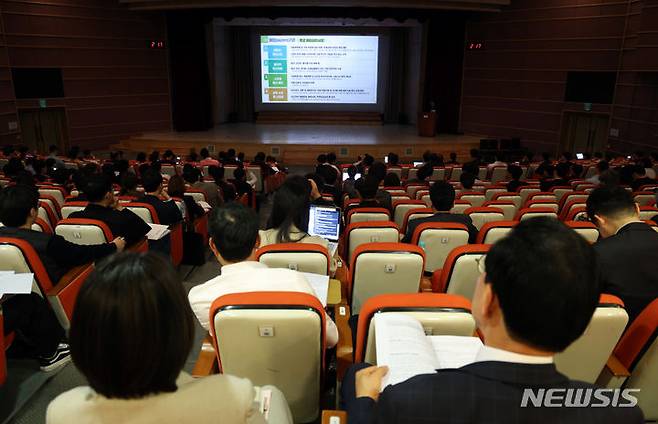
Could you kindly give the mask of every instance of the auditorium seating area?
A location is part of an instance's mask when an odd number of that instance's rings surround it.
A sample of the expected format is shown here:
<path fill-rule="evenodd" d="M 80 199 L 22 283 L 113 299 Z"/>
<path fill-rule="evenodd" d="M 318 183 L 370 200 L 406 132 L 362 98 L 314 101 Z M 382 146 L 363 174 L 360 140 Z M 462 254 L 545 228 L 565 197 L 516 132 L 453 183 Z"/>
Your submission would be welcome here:
<path fill-rule="evenodd" d="M 365 180 L 378 165 L 366 157 L 357 162 L 338 165 L 321 160 L 311 174 L 335 173 L 338 182 L 318 187 L 318 198 L 309 188 L 311 204 L 348 210 L 342 215 L 340 236 L 335 254 L 323 245 L 308 243 L 277 243 L 258 248 L 254 258 L 269 267 L 329 276 L 328 292 L 323 303 L 315 295 L 266 291 L 228 295 L 215 299 L 210 307 L 210 332 L 196 326 L 195 344 L 186 368 L 197 378 L 222 373 L 248 378 L 256 386 L 273 385 L 283 392 L 295 422 L 309 423 L 341 416 L 338 391 L 349 366 L 361 362 L 376 363 L 374 315 L 395 312 L 409 315 L 419 320 L 429 335 L 479 336 L 471 310 L 476 281 L 482 272 L 481 264 L 492 246 L 505 237 L 522 221 L 544 216 L 559 221 L 593 244 L 600 240 L 599 229 L 587 215 L 587 199 L 600 184 L 591 182 L 601 158 L 574 160 L 564 157 L 490 166 L 474 151 L 470 162 L 450 166 L 433 160 L 387 167 L 386 172 L 399 175 L 400 186 L 386 186 L 381 181 L 377 195 L 390 200 L 364 206 L 361 193 L 344 190 L 348 168 L 356 166 Z M 113 153 L 105 159 L 55 158 L 65 164 L 65 174 L 55 166 L 34 175 L 34 164 L 50 160 L 38 154 L 6 148 L 0 159 L 0 186 L 4 189 L 26 184 L 38 191 L 38 210 L 31 230 L 60 236 L 77 245 L 109 244 L 116 238 L 106 222 L 69 217 L 88 206 L 84 184 L 89 175 L 105 174 L 112 179 L 116 206 L 131 211 L 148 224 L 162 223 L 155 206 L 140 200 L 145 189 L 140 180 L 148 170 L 157 170 L 164 179 L 163 201 L 171 178 L 197 171 L 222 199 L 221 204 L 236 202 L 258 212 L 262 230 L 267 228 L 276 193 L 289 176 L 310 170 L 291 166 L 290 170 L 273 160 L 246 162 L 224 154 L 217 157 L 225 179 L 214 178 L 217 167 L 204 166 L 188 158 L 168 160 L 168 154 L 152 153 L 149 161 L 134 161 L 130 152 Z M 570 378 L 611 387 L 621 387 L 625 383 L 642 390 L 639 402 L 647 419 L 658 419 L 655 407 L 658 358 L 655 336 L 658 325 L 658 298 L 630 322 L 622 299 L 603 292 L 586 332 L 555 359 L 558 370 Z M 185 219 L 168 225 L 167 255 L 188 288 L 219 275 L 214 255 L 209 248 L 209 215 L 222 205 L 210 208 L 207 187 L 188 184 L 183 198 L 171 197 Z M 24 240 L 0 235 L 0 271 L 34 272 L 34 290 L 47 300 L 62 327 L 68 330 L 80 288 L 95 268 L 93 263 L 76 267 L 54 282 L 34 248 Z M 637 186 L 632 178 L 621 183 L 637 203 L 641 219 L 658 231 L 657 181 Z M 468 217 L 478 234 L 470 234 L 468 225 L 454 222 L 425 222 L 408 231 L 414 220 L 431 217 L 439 211 Z M 449 186 L 454 194 L 447 211 L 437 209 L 437 199 L 432 198 L 434 185 Z M 640 158 L 608 158 L 610 166 L 623 176 L 639 164 Z M 328 347 L 325 340 L 325 310 L 338 327 L 339 341 L 335 348 Z M 11 382 L 16 362 L 0 355 L 0 381 Z M 154 249 L 153 240 L 143 239 L 127 247 L 128 252 L 143 253 Z M 568 181 L 552 177 L 553 168 L 569 164 Z M 517 190 L 510 190 L 512 166 L 523 170 Z M 125 174 L 137 177 L 135 192 L 126 194 Z M 4 351 L 10 348 L 15 334 L 0 334 Z M 464 176 L 475 169 L 474 185 L 464 188 Z M 190 205 L 201 206 L 202 213 L 193 217 Z M 426 181 L 417 176 L 429 167 L 432 171 Z M 244 169 L 245 179 L 232 179 Z M 267 331 L 276 332 L 276 338 L 267 338 Z M 24 373 L 25 361 L 17 365 Z"/>

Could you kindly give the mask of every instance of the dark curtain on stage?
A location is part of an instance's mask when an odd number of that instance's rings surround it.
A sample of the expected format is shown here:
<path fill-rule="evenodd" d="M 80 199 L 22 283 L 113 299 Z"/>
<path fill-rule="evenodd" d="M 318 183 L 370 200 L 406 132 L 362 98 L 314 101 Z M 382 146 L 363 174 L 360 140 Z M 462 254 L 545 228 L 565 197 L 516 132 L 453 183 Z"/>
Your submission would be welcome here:
<path fill-rule="evenodd" d="M 212 95 L 208 65 L 206 39 L 206 24 L 211 18 L 195 13 L 186 13 L 176 12 L 167 15 L 168 45 L 170 57 L 171 87 L 171 97 L 173 126 L 176 131 L 204 131 L 213 127 L 212 110 Z"/>
<path fill-rule="evenodd" d="M 385 91 L 386 95 L 384 110 L 384 122 L 397 124 L 400 123 L 407 123 L 409 118 L 404 115 L 404 82 L 406 78 L 406 66 L 407 60 L 406 56 L 408 35 L 406 28 L 395 28 L 390 30 L 390 39 L 388 77 L 387 86 Z"/>
<path fill-rule="evenodd" d="M 254 119 L 254 75 L 252 55 L 251 30 L 249 27 L 233 27 L 231 31 L 233 51 L 233 83 L 234 109 L 229 119 L 234 122 L 252 122 Z"/>
<path fill-rule="evenodd" d="M 445 133 L 459 133 L 459 128 L 462 88 L 463 67 L 465 43 L 465 34 L 466 14 L 457 12 L 449 14 L 435 14 L 429 21 L 426 45 L 425 85 L 423 107 L 425 111 L 430 110 L 430 102 L 435 102 L 438 114 L 438 131 Z"/>

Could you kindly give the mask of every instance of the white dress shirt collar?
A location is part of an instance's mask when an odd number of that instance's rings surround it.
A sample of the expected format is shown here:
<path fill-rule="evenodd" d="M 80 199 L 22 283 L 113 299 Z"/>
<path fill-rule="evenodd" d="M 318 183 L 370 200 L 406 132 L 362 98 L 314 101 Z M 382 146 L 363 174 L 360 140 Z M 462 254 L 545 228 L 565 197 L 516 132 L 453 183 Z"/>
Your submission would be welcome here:
<path fill-rule="evenodd" d="M 476 357 L 475 362 L 495 361 L 500 362 L 505 362 L 527 364 L 550 364 L 554 362 L 553 356 L 536 356 L 520 354 L 504 350 L 491 347 L 486 345 L 481 347 Z"/>
<path fill-rule="evenodd" d="M 255 269 L 269 268 L 266 265 L 257 261 L 241 261 L 243 262 L 234 263 L 221 266 L 221 275 L 223 276 L 236 273 L 245 272 Z"/>

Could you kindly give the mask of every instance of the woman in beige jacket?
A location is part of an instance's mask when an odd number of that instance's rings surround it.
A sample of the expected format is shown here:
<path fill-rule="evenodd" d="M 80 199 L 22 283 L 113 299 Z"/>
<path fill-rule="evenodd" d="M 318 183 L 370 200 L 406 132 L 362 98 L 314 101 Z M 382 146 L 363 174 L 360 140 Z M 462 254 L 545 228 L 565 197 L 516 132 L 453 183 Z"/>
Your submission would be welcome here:
<path fill-rule="evenodd" d="M 70 344 L 73 361 L 89 382 L 89 386 L 75 388 L 58 396 L 48 407 L 46 419 L 47 424 L 138 423 L 292 423 L 292 417 L 283 396 L 276 388 L 254 388 L 249 380 L 226 375 L 217 375 L 196 379 L 181 371 L 191 350 L 194 339 L 194 317 L 181 282 L 172 266 L 164 257 L 153 254 L 124 253 L 113 257 L 96 268 L 79 292 L 70 331 Z M 270 404 L 268 413 L 261 410 L 262 404 Z"/>

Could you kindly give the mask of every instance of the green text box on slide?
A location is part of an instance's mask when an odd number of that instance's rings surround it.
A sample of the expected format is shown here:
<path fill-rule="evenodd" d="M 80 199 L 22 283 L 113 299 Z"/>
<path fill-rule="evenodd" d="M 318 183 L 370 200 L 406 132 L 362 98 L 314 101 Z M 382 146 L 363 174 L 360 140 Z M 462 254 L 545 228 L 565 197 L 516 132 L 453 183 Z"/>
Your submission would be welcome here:
<path fill-rule="evenodd" d="M 264 63 L 266 67 L 267 65 L 268 71 L 269 73 L 276 74 L 283 74 L 287 73 L 287 60 L 265 60 Z"/>
<path fill-rule="evenodd" d="M 268 86 L 271 87 L 287 87 L 287 74 L 265 74 L 264 77 L 265 80 L 268 81 Z"/>

